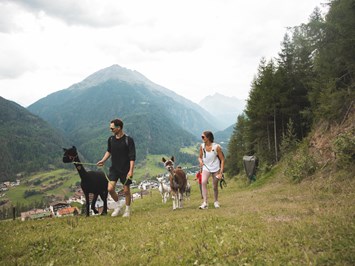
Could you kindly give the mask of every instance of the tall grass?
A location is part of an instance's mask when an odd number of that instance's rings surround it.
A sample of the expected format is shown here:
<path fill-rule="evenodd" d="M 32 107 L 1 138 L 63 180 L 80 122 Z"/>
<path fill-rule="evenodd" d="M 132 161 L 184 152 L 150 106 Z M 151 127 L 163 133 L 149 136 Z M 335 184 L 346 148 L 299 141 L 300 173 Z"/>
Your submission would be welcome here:
<path fill-rule="evenodd" d="M 355 265 L 355 214 L 354 179 L 330 180 L 326 182 L 317 178 L 294 185 L 281 178 L 272 179 L 268 176 L 268 181 L 259 180 L 248 187 L 244 181 L 228 181 L 228 186 L 220 191 L 221 209 L 213 209 L 213 190 L 209 187 L 210 205 L 208 210 L 198 210 L 201 201 L 198 186 L 194 182 L 190 200 L 184 202 L 184 208 L 173 211 L 171 201 L 162 205 L 160 196 L 156 190 L 149 195 L 132 203 L 133 212 L 130 218 L 103 216 L 59 218 L 35 221 L 0 221 L 0 265 Z"/>

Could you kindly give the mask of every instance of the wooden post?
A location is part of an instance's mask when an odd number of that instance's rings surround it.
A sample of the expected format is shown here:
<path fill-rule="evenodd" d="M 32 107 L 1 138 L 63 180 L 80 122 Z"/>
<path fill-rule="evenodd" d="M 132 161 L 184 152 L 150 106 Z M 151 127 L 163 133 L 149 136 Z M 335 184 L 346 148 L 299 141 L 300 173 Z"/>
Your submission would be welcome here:
<path fill-rule="evenodd" d="M 14 205 L 12 209 L 13 211 L 13 220 L 15 220 L 16 216 L 16 210 Z"/>

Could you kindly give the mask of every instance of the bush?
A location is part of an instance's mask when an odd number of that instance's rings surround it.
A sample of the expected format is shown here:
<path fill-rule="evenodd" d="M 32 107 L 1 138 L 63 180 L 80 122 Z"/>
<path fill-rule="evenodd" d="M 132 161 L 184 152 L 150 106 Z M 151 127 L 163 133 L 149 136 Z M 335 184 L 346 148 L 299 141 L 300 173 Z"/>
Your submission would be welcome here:
<path fill-rule="evenodd" d="M 298 148 L 295 152 L 289 153 L 285 159 L 287 164 L 284 174 L 292 179 L 292 180 L 296 182 L 300 182 L 305 178 L 310 176 L 313 175 L 317 168 L 317 163 L 309 153 L 308 148 L 307 142 L 303 142 Z"/>
<path fill-rule="evenodd" d="M 355 160 L 355 139 L 354 135 L 349 132 L 345 132 L 338 135 L 336 139 L 333 142 L 333 150 L 336 154 L 336 158 L 337 158 L 336 162 L 338 167 L 342 168 L 346 168 L 349 166 L 353 165 L 353 164 Z"/>
<path fill-rule="evenodd" d="M 286 132 L 282 134 L 282 139 L 280 147 L 281 156 L 282 156 L 291 152 L 297 147 L 298 142 L 294 128 L 293 122 L 290 118 L 287 124 L 287 128 Z"/>

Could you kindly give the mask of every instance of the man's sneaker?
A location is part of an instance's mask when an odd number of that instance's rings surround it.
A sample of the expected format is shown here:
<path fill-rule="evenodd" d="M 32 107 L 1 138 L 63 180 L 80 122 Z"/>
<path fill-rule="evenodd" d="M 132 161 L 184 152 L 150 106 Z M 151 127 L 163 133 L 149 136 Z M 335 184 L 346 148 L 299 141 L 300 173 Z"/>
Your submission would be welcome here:
<path fill-rule="evenodd" d="M 214 202 L 214 207 L 216 208 L 220 208 L 219 202 L 217 201 Z"/>
<path fill-rule="evenodd" d="M 119 200 L 118 202 L 114 202 L 114 210 L 111 215 L 113 217 L 118 216 L 120 214 L 122 206 L 122 203 L 121 205 Z"/>
<path fill-rule="evenodd" d="M 208 209 L 208 204 L 205 202 L 203 202 L 199 207 L 199 209 Z"/>
<path fill-rule="evenodd" d="M 122 217 L 129 217 L 130 215 L 130 210 L 128 209 L 126 209 Z"/>

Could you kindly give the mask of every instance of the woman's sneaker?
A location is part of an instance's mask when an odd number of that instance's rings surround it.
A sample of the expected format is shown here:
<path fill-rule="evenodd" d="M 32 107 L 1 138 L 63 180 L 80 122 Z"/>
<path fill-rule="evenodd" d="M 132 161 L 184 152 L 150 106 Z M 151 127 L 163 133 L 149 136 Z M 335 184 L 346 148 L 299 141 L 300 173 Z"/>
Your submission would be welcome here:
<path fill-rule="evenodd" d="M 116 207 L 112 213 L 111 216 L 114 217 L 118 216 L 119 215 L 121 211 L 121 207 Z"/>
<path fill-rule="evenodd" d="M 208 209 L 208 204 L 205 202 L 203 202 L 199 207 L 199 209 Z"/>
<path fill-rule="evenodd" d="M 216 208 L 220 208 L 219 202 L 217 201 L 214 202 L 214 207 Z"/>

